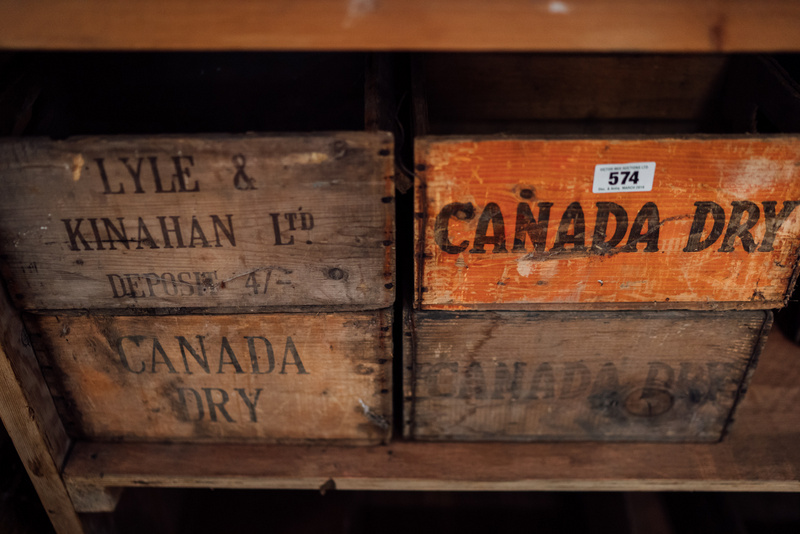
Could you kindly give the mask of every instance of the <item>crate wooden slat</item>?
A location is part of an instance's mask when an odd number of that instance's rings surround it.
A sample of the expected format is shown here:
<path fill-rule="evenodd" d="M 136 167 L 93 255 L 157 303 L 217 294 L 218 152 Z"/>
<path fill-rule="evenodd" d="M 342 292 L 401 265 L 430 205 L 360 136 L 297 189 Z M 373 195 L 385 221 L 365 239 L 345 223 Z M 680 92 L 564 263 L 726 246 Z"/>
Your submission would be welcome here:
<path fill-rule="evenodd" d="M 424 0 L 394 0 L 356 2 L 304 0 L 278 5 L 251 0 L 226 3 L 213 0 L 159 2 L 147 0 L 131 4 L 121 2 L 54 0 L 27 5 L 8 0 L 0 3 L 0 48 L 85 49 L 283 50 L 287 49 L 342 50 L 548 50 L 627 51 L 656 50 L 676 52 L 798 50 L 800 42 L 795 29 L 800 13 L 792 0 L 772 0 L 699 3 L 688 0 L 660 0 L 634 4 L 624 0 L 550 2 L 534 3 L 523 0 L 503 0 L 492 2 L 446 0 L 432 3 Z"/>
<path fill-rule="evenodd" d="M 290 442 L 335 441 L 372 444 L 387 439 L 391 420 L 391 312 L 358 312 L 149 317 L 67 316 L 31 316 L 28 320 L 42 364 L 49 370 L 52 395 L 62 400 L 62 419 L 72 422 L 72 432 L 79 438 L 103 441 L 226 441 Z"/>
<path fill-rule="evenodd" d="M 16 305 L 29 309 L 105 308 L 138 309 L 301 307 L 313 305 L 378 309 L 393 303 L 393 180 L 392 137 L 385 133 L 355 133 L 301 136 L 263 136 L 115 137 L 52 141 L 37 139 L 6 140 L 0 144 L 0 169 L 8 190 L 0 201 L 3 271 Z"/>
<path fill-rule="evenodd" d="M 750 378 L 772 318 L 768 311 L 716 313 L 698 312 L 506 312 L 484 313 L 410 312 L 405 339 L 404 427 L 407 438 L 423 440 L 545 440 L 719 441 L 732 417 L 733 409 Z"/>

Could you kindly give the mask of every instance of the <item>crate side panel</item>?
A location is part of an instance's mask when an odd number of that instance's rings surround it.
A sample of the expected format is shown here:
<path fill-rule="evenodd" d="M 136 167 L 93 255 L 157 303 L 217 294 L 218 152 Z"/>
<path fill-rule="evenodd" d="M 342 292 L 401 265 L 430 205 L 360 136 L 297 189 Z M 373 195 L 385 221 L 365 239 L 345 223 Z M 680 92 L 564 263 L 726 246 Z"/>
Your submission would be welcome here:
<path fill-rule="evenodd" d="M 98 138 L 62 141 L 26 140 L 0 142 L 0 167 L 6 192 L 0 199 L 0 241 L 4 271 L 14 303 L 27 309 L 95 309 L 251 307 L 327 305 L 378 309 L 393 303 L 391 226 L 392 143 L 390 134 L 349 133 L 301 136 L 226 136 Z"/>
<path fill-rule="evenodd" d="M 95 440 L 166 441 L 226 441 L 297 442 L 330 440 L 364 443 L 381 442 L 387 435 L 391 414 L 391 338 L 387 311 L 343 313 L 145 317 L 106 317 L 39 316 L 35 319 L 61 381 L 84 437 Z"/>
<path fill-rule="evenodd" d="M 765 321 L 764 311 L 719 313 L 703 312 L 612 312 L 552 313 L 480 312 L 457 314 L 446 312 L 415 312 L 416 343 L 412 433 L 413 438 L 428 440 L 579 440 L 706 441 L 719 439 L 732 408 Z"/>
<path fill-rule="evenodd" d="M 651 304 L 661 308 L 708 307 L 734 303 L 765 309 L 781 305 L 792 283 L 800 239 L 800 140 L 793 137 L 605 140 L 426 139 L 418 144 L 418 162 L 425 180 L 424 201 L 417 201 L 417 211 L 424 210 L 423 272 L 417 286 L 422 308 L 496 307 L 599 304 L 628 305 Z M 597 164 L 655 163 L 653 190 L 593 193 L 593 182 Z"/>

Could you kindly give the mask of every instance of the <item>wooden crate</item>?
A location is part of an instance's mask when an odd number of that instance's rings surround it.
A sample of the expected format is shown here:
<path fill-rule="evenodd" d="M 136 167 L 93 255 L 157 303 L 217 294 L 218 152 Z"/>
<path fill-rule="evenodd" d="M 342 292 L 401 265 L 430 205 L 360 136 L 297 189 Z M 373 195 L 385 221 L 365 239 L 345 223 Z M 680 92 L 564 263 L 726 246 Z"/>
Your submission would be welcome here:
<path fill-rule="evenodd" d="M 404 430 L 406 437 L 421 440 L 507 441 L 512 440 L 633 441 L 716 441 L 721 439 L 732 419 L 735 406 L 746 389 L 771 323 L 771 312 L 759 311 L 723 312 L 470 312 L 410 311 L 406 323 L 404 366 Z"/>
<path fill-rule="evenodd" d="M 7 189 L 0 202 L 0 316 L 0 398 L 0 412 L 54 523 L 66 531 L 81 532 L 77 512 L 113 511 L 122 488 L 67 484 L 62 471 L 75 444 L 170 444 L 178 447 L 282 444 L 363 445 L 387 442 L 392 424 L 392 306 L 394 302 L 394 148 L 388 64 L 370 54 L 21 54 L 4 59 L 0 131 L 0 171 Z"/>
<path fill-rule="evenodd" d="M 27 325 L 51 392 L 68 433 L 75 438 L 96 441 L 257 441 L 263 443 L 325 441 L 372 444 L 388 439 L 391 419 L 391 311 L 246 315 L 118 316 L 28 315 Z"/>
<path fill-rule="evenodd" d="M 766 309 L 784 305 L 795 282 L 800 245 L 800 141 L 800 100 L 797 86 L 774 61 L 713 56 L 633 56 L 425 55 L 416 68 L 417 130 L 425 135 L 416 139 L 416 256 L 415 307 L 422 309 Z"/>
<path fill-rule="evenodd" d="M 7 190 L 0 200 L 0 253 L 3 274 L 15 305 L 28 310 L 88 309 L 227 309 L 234 312 L 266 308 L 301 309 L 307 306 L 327 306 L 333 309 L 380 309 L 394 302 L 394 221 L 393 140 L 391 133 L 377 131 L 377 90 L 364 72 L 368 60 L 363 55 L 191 56 L 151 55 L 133 56 L 124 68 L 107 56 L 71 56 L 39 66 L 44 73 L 26 122 L 17 128 L 27 136 L 0 140 L 0 170 Z M 83 76 L 96 71 L 107 73 L 94 88 L 83 85 Z M 149 92 L 141 89 L 141 77 L 154 80 Z M 303 133 L 318 130 L 368 129 L 327 133 Z M 203 133 L 214 130 L 242 132 L 228 135 Z M 38 135 L 67 136 L 65 140 L 44 139 Z M 247 133 L 252 130 L 290 132 L 265 134 Z"/>
<path fill-rule="evenodd" d="M 16 308 L 33 311 L 27 319 L 50 390 L 70 437 L 87 440 L 300 442 L 314 440 L 372 443 L 387 439 L 391 414 L 391 306 L 394 301 L 394 226 L 393 135 L 381 130 L 382 62 L 365 55 L 132 55 L 122 67 L 110 56 L 76 54 L 57 59 L 32 56 L 24 77 L 34 105 L 12 129 L 18 136 L 0 140 L 0 170 L 8 189 L 0 202 L 0 257 L 5 282 Z M 85 87 L 82 76 L 93 71 L 106 73 L 97 86 Z M 144 75 L 157 81 L 146 91 L 137 83 Z M 312 82 L 335 77 L 326 87 Z M 206 129 L 240 133 L 209 134 Z M 277 131 L 267 134 L 252 133 L 251 129 Z M 350 130 L 314 133 L 317 129 Z"/>

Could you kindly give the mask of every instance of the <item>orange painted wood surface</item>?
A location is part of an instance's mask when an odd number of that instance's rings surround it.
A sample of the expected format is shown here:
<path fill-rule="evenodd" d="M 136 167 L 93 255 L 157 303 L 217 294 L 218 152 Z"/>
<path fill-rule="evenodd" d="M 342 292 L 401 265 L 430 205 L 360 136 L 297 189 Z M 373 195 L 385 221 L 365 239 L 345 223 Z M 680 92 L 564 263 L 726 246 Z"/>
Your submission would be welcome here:
<path fill-rule="evenodd" d="M 415 198 L 417 251 L 416 305 L 424 309 L 486 308 L 491 309 L 608 308 L 764 309 L 781 306 L 792 288 L 800 239 L 800 138 L 786 137 L 751 137 L 591 140 L 529 140 L 494 138 L 424 138 L 417 141 L 417 170 L 421 179 Z M 592 193 L 595 165 L 656 162 L 652 191 Z"/>

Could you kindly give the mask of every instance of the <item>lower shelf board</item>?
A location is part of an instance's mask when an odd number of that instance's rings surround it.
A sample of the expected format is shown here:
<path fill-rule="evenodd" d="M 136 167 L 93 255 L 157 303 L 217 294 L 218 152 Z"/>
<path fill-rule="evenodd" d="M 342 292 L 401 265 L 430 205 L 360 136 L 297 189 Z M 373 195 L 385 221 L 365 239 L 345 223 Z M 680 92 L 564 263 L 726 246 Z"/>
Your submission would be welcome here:
<path fill-rule="evenodd" d="M 72 494 L 85 496 L 87 512 L 114 507 L 107 488 L 138 487 L 183 487 L 386 490 L 616 490 L 766 491 L 800 491 L 800 370 L 800 348 L 792 344 L 775 328 L 770 336 L 750 388 L 738 410 L 731 431 L 720 443 L 702 444 L 614 443 L 438 443 L 394 442 L 384 446 L 363 447 L 206 444 L 76 443 L 67 461 L 63 474 Z"/>

